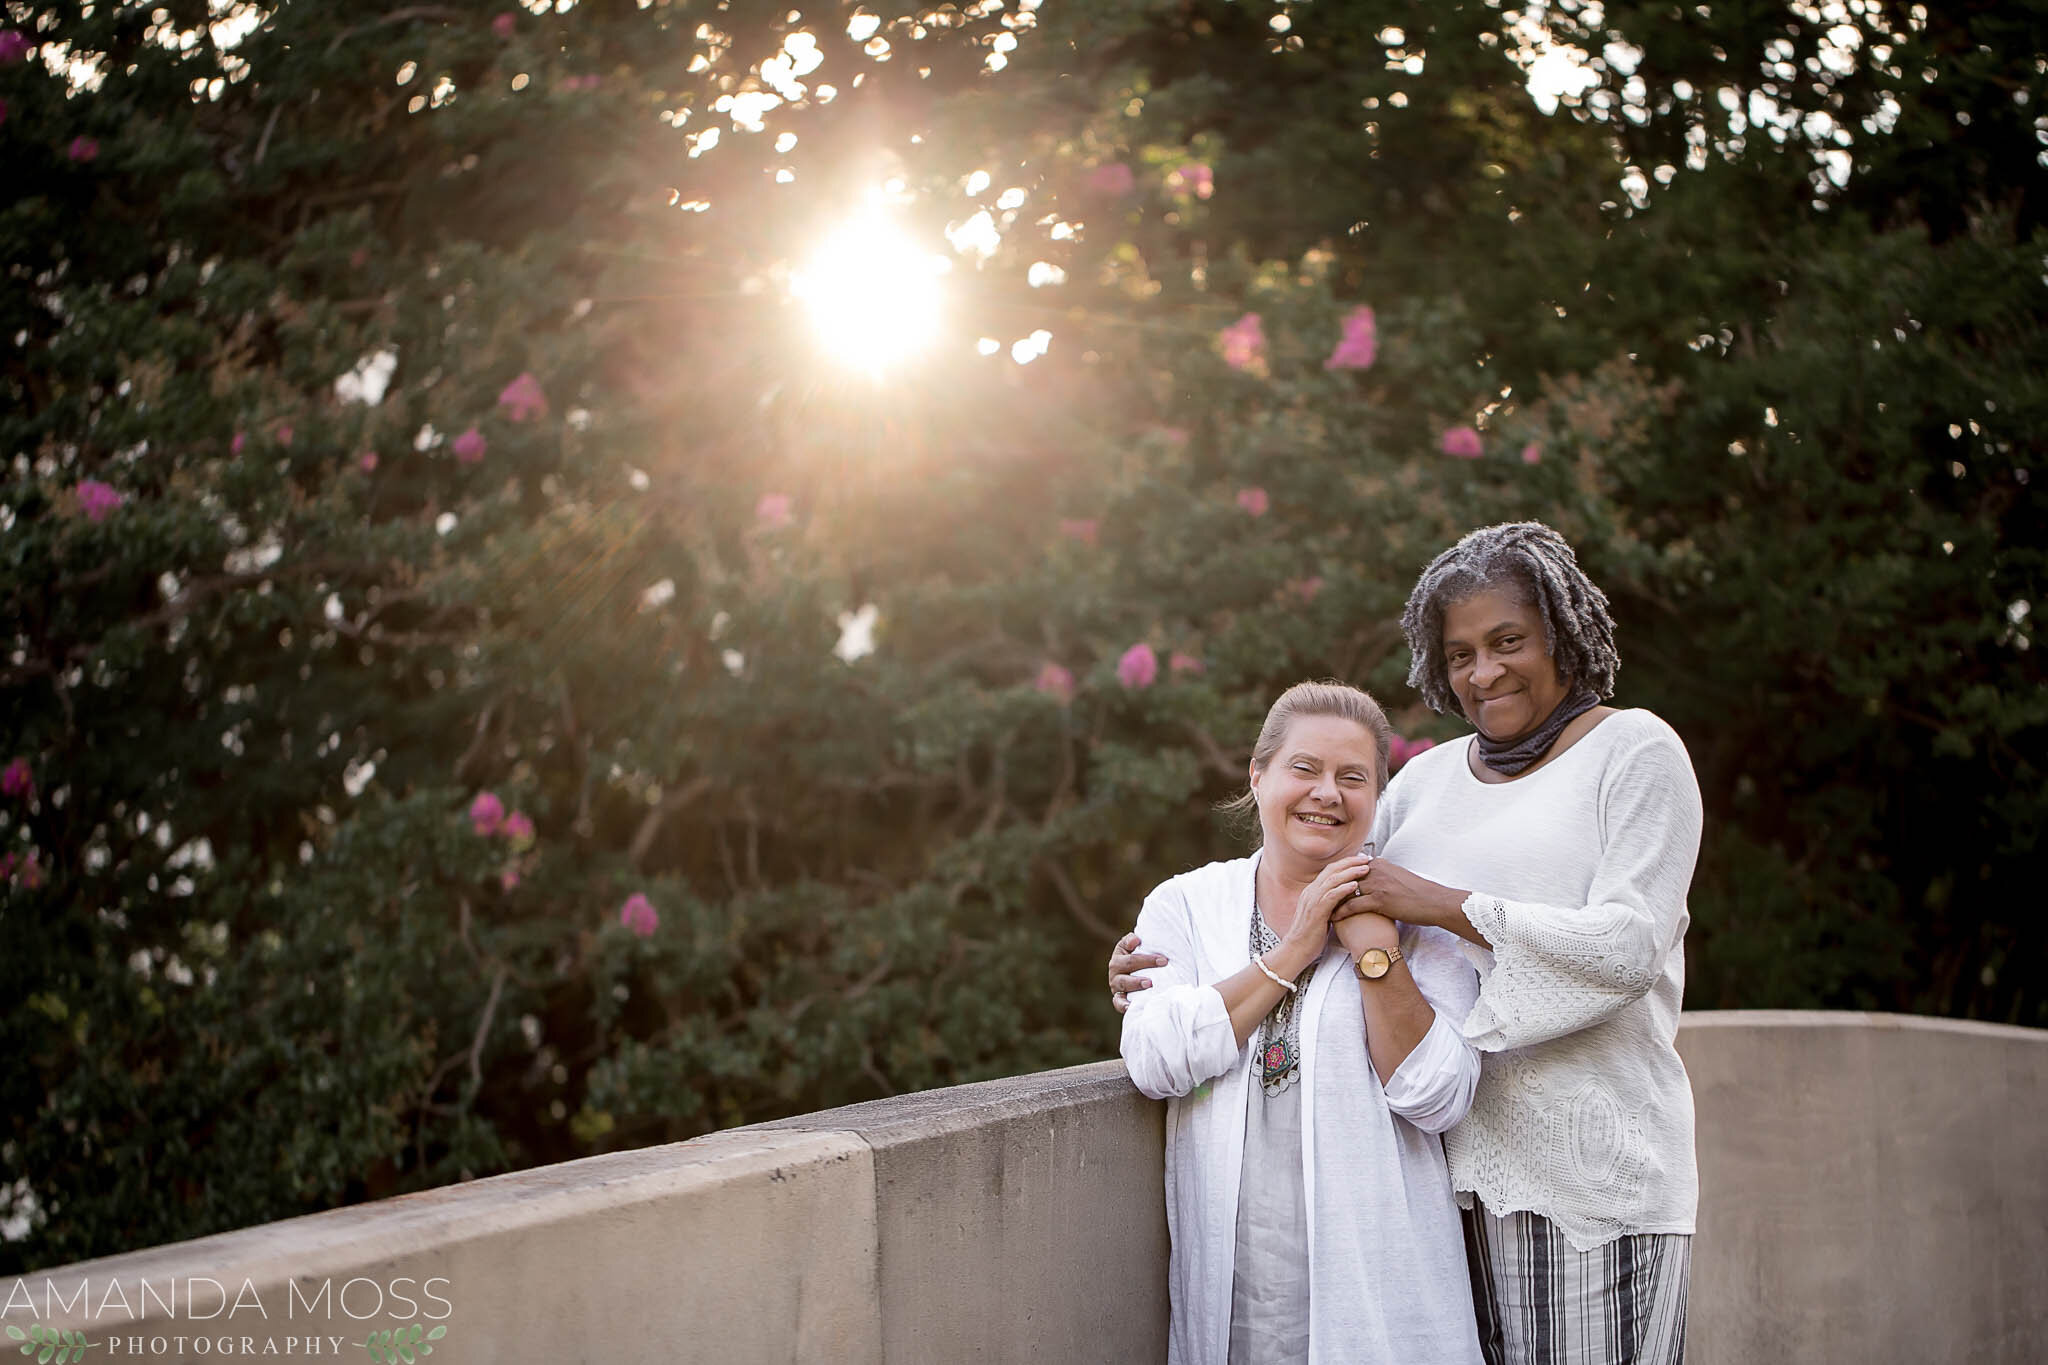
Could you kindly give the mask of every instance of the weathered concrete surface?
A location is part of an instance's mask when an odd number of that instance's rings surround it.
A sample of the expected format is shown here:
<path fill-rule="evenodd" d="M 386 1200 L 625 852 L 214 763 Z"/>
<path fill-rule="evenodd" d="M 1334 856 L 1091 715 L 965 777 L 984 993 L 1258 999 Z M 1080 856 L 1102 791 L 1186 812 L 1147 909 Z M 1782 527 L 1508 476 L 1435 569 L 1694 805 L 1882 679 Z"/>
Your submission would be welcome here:
<path fill-rule="evenodd" d="M 445 1321 L 449 1328 L 431 1362 L 1153 1362 L 1164 1358 L 1167 1240 L 1163 1204 L 1162 1106 L 1131 1088 L 1119 1062 L 898 1097 L 681 1143 L 554 1166 L 0 1282 L 7 1323 L 86 1327 L 95 1359 L 211 1360 L 256 1352 L 270 1339 L 319 1332 L 347 1343 L 322 1352 L 367 1360 L 359 1344 L 369 1324 L 331 1308 L 323 1321 L 286 1316 L 292 1285 L 302 1301 L 360 1278 L 353 1304 L 408 1277 L 421 1312 L 397 1320 Z M 1694 1013 L 1680 1027 L 1695 1092 L 1703 1203 L 1696 1245 L 1689 1356 L 1694 1364 L 2048 1362 L 2048 1031 L 1870 1014 Z M 217 1281 L 232 1302 L 246 1277 L 268 1311 L 267 1319 L 243 1311 L 197 1325 L 93 1311 L 121 1284 L 121 1301 L 141 1304 L 143 1283 Z M 104 1343 L 208 1332 L 208 1349 L 110 1351 Z M 89 1285 L 86 1307 L 45 1315 L 46 1292 L 74 1304 L 81 1280 Z M 218 1337 L 256 1336 L 257 1351 L 219 1349 Z"/>
<path fill-rule="evenodd" d="M 26 1278 L 4 1316 L 7 1325 L 81 1328 L 98 1347 L 87 1360 L 216 1361 L 250 1355 L 309 1356 L 307 1338 L 320 1338 L 319 1355 L 363 1361 L 366 1331 L 411 1321 L 448 1327 L 430 1359 L 436 1365 L 595 1360 L 626 1362 L 882 1361 L 871 1161 L 866 1145 L 847 1135 L 753 1130 L 551 1166 L 81 1264 Z M 193 1321 L 193 1278 L 224 1286 L 199 1288 L 198 1311 L 209 1315 L 218 1297 L 239 1308 Z M 80 1282 L 88 1288 L 82 1309 L 45 1315 L 49 1294 L 77 1305 Z M 143 1316 L 107 1308 L 109 1292 Z M 404 1310 L 393 1294 L 403 1293 L 418 1311 Z"/>
<path fill-rule="evenodd" d="M 891 1362 L 1060 1362 L 1164 1360 L 1167 1311 L 1162 1105 L 1139 1096 L 1118 1061 L 917 1094 L 808 1115 L 764 1127 L 771 1131 L 823 1129 L 856 1133 L 872 1147 L 875 1173 L 884 1355 Z"/>
<path fill-rule="evenodd" d="M 1884 1014 L 1755 1011 L 1689 1013 L 1678 1036 L 1696 1099 L 1701 1190 L 1687 1356 L 1698 1365 L 1747 1365 L 1751 1362 L 1852 1362 L 1856 1365 L 2035 1365 L 2048 1360 L 2048 1031 Z"/>

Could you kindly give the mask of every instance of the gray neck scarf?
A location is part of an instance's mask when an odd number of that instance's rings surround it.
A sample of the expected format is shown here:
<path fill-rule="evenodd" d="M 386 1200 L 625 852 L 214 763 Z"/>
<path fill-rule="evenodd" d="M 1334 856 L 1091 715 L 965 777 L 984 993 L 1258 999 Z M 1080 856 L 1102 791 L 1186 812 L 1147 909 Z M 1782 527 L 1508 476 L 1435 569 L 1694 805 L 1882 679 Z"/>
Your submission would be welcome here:
<path fill-rule="evenodd" d="M 1508 743 L 1491 741 L 1482 733 L 1476 737 L 1481 762 L 1496 771 L 1511 776 L 1521 773 L 1542 758 L 1556 741 L 1564 728 L 1574 719 L 1600 704 L 1600 699 L 1591 689 L 1576 685 L 1558 704 L 1542 724 L 1521 739 Z"/>

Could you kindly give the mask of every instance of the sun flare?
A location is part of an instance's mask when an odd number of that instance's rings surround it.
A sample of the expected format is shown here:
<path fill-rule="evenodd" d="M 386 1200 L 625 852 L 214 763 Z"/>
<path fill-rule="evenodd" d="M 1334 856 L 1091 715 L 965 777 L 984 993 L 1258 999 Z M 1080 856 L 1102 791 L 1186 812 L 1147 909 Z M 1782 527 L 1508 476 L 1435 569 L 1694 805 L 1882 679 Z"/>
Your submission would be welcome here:
<path fill-rule="evenodd" d="M 937 334 L 942 309 L 941 278 L 949 263 L 942 257 L 919 248 L 895 226 L 877 217 L 862 217 L 835 230 L 791 277 L 791 292 L 807 306 L 821 346 L 842 363 L 877 375 L 920 352 Z"/>

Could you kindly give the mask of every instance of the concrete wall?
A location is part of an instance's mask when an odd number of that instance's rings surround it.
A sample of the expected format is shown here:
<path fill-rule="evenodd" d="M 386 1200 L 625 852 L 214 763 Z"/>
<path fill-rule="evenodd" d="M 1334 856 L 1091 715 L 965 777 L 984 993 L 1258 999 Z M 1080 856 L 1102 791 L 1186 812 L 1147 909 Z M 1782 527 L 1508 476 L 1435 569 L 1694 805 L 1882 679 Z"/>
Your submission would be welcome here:
<path fill-rule="evenodd" d="M 1697 1102 L 1701 1197 L 1689 1331 L 1689 1357 L 1705 1365 L 1745 1362 L 1867 1362 L 1871 1365 L 2035 1365 L 2048 1360 L 2048 1031 L 1893 1015 L 1792 1012 L 1703 1012 L 1687 1016 L 1679 1038 Z"/>
<path fill-rule="evenodd" d="M 865 1145 L 847 1133 L 765 1133 L 756 1129 L 532 1170 L 143 1251 L 6 1282 L 5 1325 L 80 1328 L 94 1345 L 84 1360 L 208 1361 L 246 1357 L 371 1359 L 361 1345 L 369 1331 L 412 1323 L 448 1328 L 431 1357 L 433 1365 L 494 1362 L 881 1361 L 872 1164 Z"/>
<path fill-rule="evenodd" d="M 1114 1062 L 880 1101 L 666 1146 L 543 1168 L 4 1281 L 4 1324 L 84 1328 L 95 1347 L 85 1359 L 207 1360 L 262 1353 L 366 1359 L 366 1331 L 412 1321 L 447 1326 L 432 1362 L 1139 1361 L 1164 1358 L 1163 1107 L 1141 1099 Z M 1689 1355 L 1697 1365 L 1761 1362 L 2039 1362 L 2048 1350 L 2048 1032 L 1879 1015 L 1739 1013 L 1690 1015 L 1680 1035 L 1698 1102 L 1703 1205 L 1696 1254 Z"/>
<path fill-rule="evenodd" d="M 868 1145 L 873 1158 L 883 1354 L 890 1362 L 1055 1362 L 1164 1360 L 1167 1314 L 1162 1105 L 1145 1099 L 1132 1086 L 1118 1061 L 929 1092 L 808 1115 L 753 1131 L 852 1131 Z"/>

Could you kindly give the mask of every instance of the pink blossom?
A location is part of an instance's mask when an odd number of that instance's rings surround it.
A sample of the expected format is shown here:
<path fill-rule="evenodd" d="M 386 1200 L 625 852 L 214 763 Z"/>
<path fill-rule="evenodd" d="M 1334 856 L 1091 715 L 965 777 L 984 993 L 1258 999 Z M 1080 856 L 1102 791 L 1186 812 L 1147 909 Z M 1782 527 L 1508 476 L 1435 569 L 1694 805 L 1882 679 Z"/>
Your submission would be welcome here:
<path fill-rule="evenodd" d="M 24 856 L 15 875 L 17 883 L 25 890 L 33 890 L 38 888 L 45 882 L 44 871 L 34 854 Z"/>
<path fill-rule="evenodd" d="M 1091 171 L 1087 183 L 1090 190 L 1096 193 L 1112 197 L 1121 197 L 1131 192 L 1135 184 L 1134 174 L 1127 164 L 1120 162 L 1111 162 L 1098 166 Z"/>
<path fill-rule="evenodd" d="M 1324 587 L 1324 579 L 1319 576 L 1311 576 L 1306 578 L 1290 580 L 1284 585 L 1284 591 L 1304 604 L 1313 602 Z"/>
<path fill-rule="evenodd" d="M 230 446 L 231 454 L 239 455 L 244 450 L 246 443 L 245 433 L 236 430 L 231 439 Z"/>
<path fill-rule="evenodd" d="M 1542 459 L 1542 449 L 1540 443 L 1531 440 L 1523 448 L 1521 452 L 1521 459 L 1524 464 L 1534 465 L 1540 463 Z"/>
<path fill-rule="evenodd" d="M 1172 674 L 1198 676 L 1206 672 L 1206 666 L 1200 658 L 1181 651 L 1174 651 L 1170 657 L 1169 669 Z"/>
<path fill-rule="evenodd" d="M 1350 312 L 1344 319 L 1342 337 L 1325 362 L 1325 369 L 1369 369 L 1376 359 L 1376 324 L 1374 312 L 1369 306 L 1361 305 Z"/>
<path fill-rule="evenodd" d="M 529 372 L 522 372 L 503 389 L 498 397 L 498 404 L 507 409 L 510 419 L 515 422 L 523 422 L 535 417 L 546 417 L 548 410 L 548 403 L 535 377 Z"/>
<path fill-rule="evenodd" d="M 513 36 L 516 28 L 516 16 L 510 12 L 503 12 L 494 17 L 491 24 L 493 32 L 502 39 L 508 39 Z"/>
<path fill-rule="evenodd" d="M 469 465 L 479 463 L 483 458 L 487 448 L 487 441 L 475 425 L 471 425 L 454 439 L 450 446 L 458 463 Z"/>
<path fill-rule="evenodd" d="M 1472 459 L 1479 458 L 1483 448 L 1481 438 L 1475 429 L 1469 425 L 1458 425 L 1447 429 L 1440 435 L 1439 446 L 1445 455 L 1457 458 Z"/>
<path fill-rule="evenodd" d="M 1388 758 L 1390 770 L 1397 771 L 1416 756 L 1436 745 L 1433 739 L 1424 738 L 1411 741 L 1397 734 L 1391 738 Z"/>
<path fill-rule="evenodd" d="M 1159 669 L 1159 662 L 1156 654 L 1150 645 L 1142 641 L 1131 646 L 1121 657 L 1117 666 L 1117 676 L 1122 686 L 1128 690 L 1135 690 L 1149 687 L 1156 681 Z"/>
<path fill-rule="evenodd" d="M 1269 509 L 1269 498 L 1267 492 L 1261 487 L 1254 486 L 1241 489 L 1236 493 L 1236 504 L 1253 518 L 1264 516 Z"/>
<path fill-rule="evenodd" d="M 10 65 L 24 59 L 33 46 L 32 41 L 19 31 L 11 30 L 0 31 L 0 65 Z"/>
<path fill-rule="evenodd" d="M 515 847 L 524 848 L 533 842 L 535 835 L 535 827 L 531 817 L 522 811 L 514 810 L 504 818 L 500 831 Z"/>
<path fill-rule="evenodd" d="M 1236 370 L 1247 370 L 1264 357 L 1265 341 L 1260 316 L 1254 312 L 1246 312 L 1238 321 L 1223 329 L 1220 334 L 1224 362 Z"/>
<path fill-rule="evenodd" d="M 87 479 L 79 481 L 74 490 L 82 511 L 89 520 L 96 523 L 104 520 L 109 513 L 126 501 L 122 494 L 106 483 L 96 480 Z"/>
<path fill-rule="evenodd" d="M 372 473 L 377 469 L 379 462 L 379 455 L 374 451 L 364 451 L 358 457 L 358 466 L 365 473 Z"/>
<path fill-rule="evenodd" d="M 521 878 L 517 867 L 507 867 L 500 873 L 500 885 L 502 890 L 509 892 L 515 889 L 520 883 Z"/>
<path fill-rule="evenodd" d="M 1059 521 L 1059 531 L 1062 536 L 1092 546 L 1097 544 L 1099 532 L 1099 520 L 1094 518 L 1064 518 Z"/>
<path fill-rule="evenodd" d="M 1213 171 L 1207 164 L 1193 163 L 1172 171 L 1168 178 L 1169 187 L 1190 192 L 1198 198 L 1207 199 L 1213 194 Z"/>
<path fill-rule="evenodd" d="M 289 423 L 280 422 L 273 428 L 273 435 L 280 445 L 288 448 L 293 444 L 295 436 L 295 428 Z"/>
<path fill-rule="evenodd" d="M 629 896 L 620 907 L 619 922 L 636 935 L 643 938 L 652 937 L 659 925 L 659 916 L 655 908 L 644 894 L 636 892 Z"/>
<path fill-rule="evenodd" d="M 1159 437 L 1174 446 L 1184 446 L 1188 443 L 1190 433 L 1183 427 L 1169 425 L 1156 427 L 1155 430 Z"/>
<path fill-rule="evenodd" d="M 757 522 L 765 528 L 778 529 L 789 525 L 793 519 L 793 501 L 790 495 L 781 493 L 768 493 L 762 495 L 757 502 L 755 512 Z"/>
<path fill-rule="evenodd" d="M 96 160 L 100 149 L 97 139 L 81 135 L 73 139 L 68 148 L 67 155 L 71 161 L 83 163 Z"/>
<path fill-rule="evenodd" d="M 16 756 L 0 772 L 0 794 L 10 798 L 33 794 L 33 782 L 31 768 L 25 757 Z"/>
<path fill-rule="evenodd" d="M 487 837 L 497 833 L 504 824 L 505 810 L 501 800 L 493 793 L 486 791 L 478 794 L 471 804 L 468 814 L 474 831 L 477 835 Z"/>
<path fill-rule="evenodd" d="M 1049 661 L 1043 664 L 1034 683 L 1035 690 L 1042 694 L 1054 697 L 1063 705 L 1070 703 L 1075 693 L 1075 678 L 1071 671 L 1059 664 Z"/>

